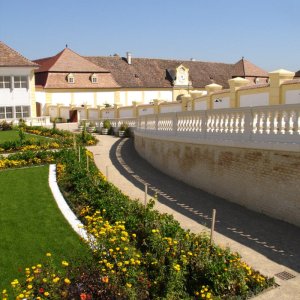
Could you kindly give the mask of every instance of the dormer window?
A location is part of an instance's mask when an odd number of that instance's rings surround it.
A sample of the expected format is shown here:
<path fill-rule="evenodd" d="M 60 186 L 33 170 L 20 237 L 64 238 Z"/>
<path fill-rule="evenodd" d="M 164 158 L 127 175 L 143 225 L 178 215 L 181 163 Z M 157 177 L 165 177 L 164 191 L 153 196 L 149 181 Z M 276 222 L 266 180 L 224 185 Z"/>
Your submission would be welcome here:
<path fill-rule="evenodd" d="M 91 82 L 93 83 L 97 83 L 98 82 L 98 78 L 96 74 L 93 74 L 91 77 Z"/>
<path fill-rule="evenodd" d="M 68 83 L 74 84 L 75 83 L 75 79 L 73 74 L 71 73 L 67 75 L 67 79 Z"/>

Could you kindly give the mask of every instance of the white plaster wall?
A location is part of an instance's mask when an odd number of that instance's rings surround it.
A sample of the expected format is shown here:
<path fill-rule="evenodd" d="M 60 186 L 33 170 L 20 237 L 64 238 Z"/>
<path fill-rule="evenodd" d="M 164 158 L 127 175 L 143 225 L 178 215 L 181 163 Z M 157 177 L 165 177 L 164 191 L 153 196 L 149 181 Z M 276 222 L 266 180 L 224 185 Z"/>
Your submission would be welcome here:
<path fill-rule="evenodd" d="M 0 106 L 11 106 L 13 101 L 13 93 L 10 92 L 10 89 L 9 89 L 4 88 L 0 89 Z"/>
<path fill-rule="evenodd" d="M 266 93 L 261 93 L 249 95 L 241 95 L 240 98 L 240 107 L 245 107 L 260 106 L 264 106 L 269 104 L 269 93 L 265 92 Z"/>
<path fill-rule="evenodd" d="M 160 108 L 160 112 L 162 113 L 177 112 L 181 112 L 182 110 L 181 104 L 175 104 L 173 105 L 161 105 Z"/>
<path fill-rule="evenodd" d="M 213 108 L 215 109 L 226 108 L 230 108 L 230 98 L 228 97 L 219 97 L 213 100 Z M 216 99 L 220 100 L 218 101 L 220 102 L 215 102 Z M 221 103 L 220 101 L 221 99 Z"/>
<path fill-rule="evenodd" d="M 37 102 L 41 103 L 42 107 L 46 104 L 46 93 L 42 91 L 37 91 L 35 92 L 36 102 Z"/>
<path fill-rule="evenodd" d="M 293 104 L 300 103 L 300 90 L 288 90 L 287 92 L 286 90 L 285 97 L 285 104 Z"/>
<path fill-rule="evenodd" d="M 154 114 L 154 109 L 153 107 L 149 107 L 147 108 L 139 108 L 138 111 L 138 115 L 141 116 L 145 115 Z"/>
<path fill-rule="evenodd" d="M 195 102 L 194 107 L 195 110 L 207 110 L 207 102 L 206 100 L 204 101 L 199 101 Z"/>
<path fill-rule="evenodd" d="M 133 101 L 135 101 L 139 102 L 143 101 L 143 93 L 140 91 L 128 91 L 127 105 L 131 105 Z"/>
<path fill-rule="evenodd" d="M 160 91 L 160 97 L 159 97 L 161 100 L 172 101 L 172 91 Z"/>
<path fill-rule="evenodd" d="M 0 106 L 6 106 L 27 105 L 31 105 L 30 98 L 30 89 L 28 86 L 28 89 L 24 88 L 12 88 L 12 90 L 8 88 L 9 89 L 0 89 Z M 30 71 L 31 73 L 32 68 L 28 68 L 8 67 L 1 67 L 0 70 L 0 76 L 30 76 Z"/>
<path fill-rule="evenodd" d="M 102 112 L 102 118 L 105 119 L 111 119 L 115 118 L 114 110 L 106 110 Z"/>
<path fill-rule="evenodd" d="M 99 120 L 99 114 L 98 110 L 89 110 L 88 115 L 89 115 L 89 119 L 94 120 Z"/>
<path fill-rule="evenodd" d="M 54 118 L 58 117 L 57 111 L 57 107 L 49 107 L 49 112 L 50 118 Z"/>
<path fill-rule="evenodd" d="M 148 103 L 154 99 L 158 99 L 159 97 L 159 91 L 145 91 L 144 94 L 144 103 Z"/>
<path fill-rule="evenodd" d="M 70 118 L 70 114 L 69 113 L 70 109 L 68 108 L 63 107 L 61 108 L 60 109 L 60 117 L 66 120 Z"/>
<path fill-rule="evenodd" d="M 98 92 L 96 93 L 97 105 L 101 105 L 108 104 L 113 105 L 114 103 L 115 93 L 113 92 Z"/>
<path fill-rule="evenodd" d="M 127 108 L 125 109 L 121 109 L 119 110 L 119 114 L 120 118 L 129 118 L 133 117 L 133 109 L 131 108 Z"/>
<path fill-rule="evenodd" d="M 94 93 L 92 92 L 77 92 L 73 94 L 74 96 L 74 103 L 76 106 L 87 105 L 94 105 Z"/>
<path fill-rule="evenodd" d="M 0 76 L 29 76 L 32 69 L 34 68 L 28 67 L 21 67 L 23 68 L 17 67 L 1 67 L 0 70 Z"/>
<path fill-rule="evenodd" d="M 87 119 L 86 109 L 84 108 L 78 108 L 78 112 L 79 118 L 80 120 L 85 119 Z"/>
<path fill-rule="evenodd" d="M 71 105 L 71 93 L 65 92 L 67 93 L 52 93 L 51 95 L 52 97 L 51 104 L 55 105 L 57 104 L 61 104 L 66 106 Z"/>

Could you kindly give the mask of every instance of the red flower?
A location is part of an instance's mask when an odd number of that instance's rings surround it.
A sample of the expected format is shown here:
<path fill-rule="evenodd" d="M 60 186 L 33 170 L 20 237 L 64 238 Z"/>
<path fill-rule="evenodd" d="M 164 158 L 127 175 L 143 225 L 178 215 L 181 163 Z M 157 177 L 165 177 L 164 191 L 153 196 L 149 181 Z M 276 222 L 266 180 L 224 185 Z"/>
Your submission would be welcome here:
<path fill-rule="evenodd" d="M 42 288 L 39 288 L 39 293 L 43 294 L 44 292 L 44 288 L 40 287 Z"/>
<path fill-rule="evenodd" d="M 81 293 L 80 295 L 80 299 L 83 300 L 87 300 L 87 295 L 85 293 Z"/>

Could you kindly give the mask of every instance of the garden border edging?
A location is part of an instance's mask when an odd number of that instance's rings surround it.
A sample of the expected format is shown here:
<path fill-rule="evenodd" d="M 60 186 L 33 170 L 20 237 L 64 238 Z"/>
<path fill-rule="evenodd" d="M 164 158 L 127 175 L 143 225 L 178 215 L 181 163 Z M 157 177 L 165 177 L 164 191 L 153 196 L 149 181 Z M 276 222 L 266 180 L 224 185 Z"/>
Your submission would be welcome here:
<path fill-rule="evenodd" d="M 60 211 L 76 233 L 82 238 L 86 241 L 90 243 L 92 241 L 91 240 L 85 229 L 83 228 L 84 226 L 70 208 L 64 198 L 59 189 L 56 178 L 56 165 L 54 164 L 50 164 L 49 167 L 49 186 Z"/>

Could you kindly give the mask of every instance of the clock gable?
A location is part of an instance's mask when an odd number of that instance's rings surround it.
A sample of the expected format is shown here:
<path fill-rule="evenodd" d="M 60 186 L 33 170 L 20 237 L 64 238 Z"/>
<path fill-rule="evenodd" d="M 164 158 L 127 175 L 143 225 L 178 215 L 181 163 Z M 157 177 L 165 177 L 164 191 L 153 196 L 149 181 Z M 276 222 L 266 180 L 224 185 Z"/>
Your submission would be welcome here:
<path fill-rule="evenodd" d="M 189 69 L 182 65 L 179 65 L 176 69 L 176 77 L 174 81 L 174 86 L 188 86 L 189 82 Z"/>

